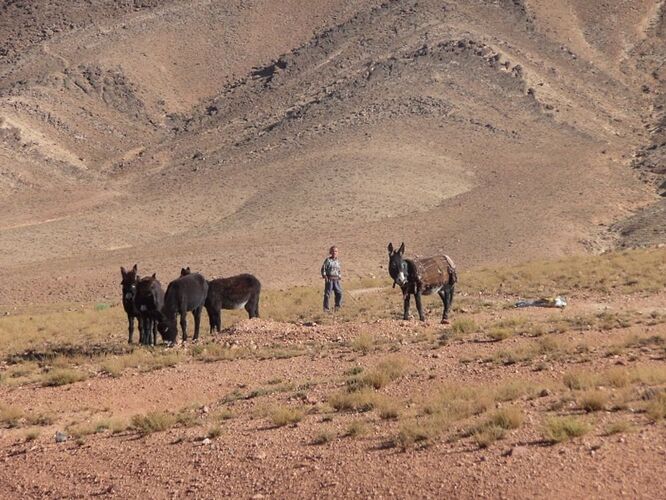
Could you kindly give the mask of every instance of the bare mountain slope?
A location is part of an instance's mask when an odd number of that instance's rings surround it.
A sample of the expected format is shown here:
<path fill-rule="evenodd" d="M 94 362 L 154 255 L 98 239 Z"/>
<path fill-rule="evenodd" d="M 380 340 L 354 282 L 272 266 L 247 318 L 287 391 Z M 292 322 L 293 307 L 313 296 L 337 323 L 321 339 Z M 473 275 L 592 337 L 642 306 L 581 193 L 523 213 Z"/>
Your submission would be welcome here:
<path fill-rule="evenodd" d="M 444 248 L 465 265 L 532 258 L 608 248 L 614 237 L 605 227 L 658 199 L 653 187 L 642 182 L 630 165 L 633 153 L 654 143 L 662 79 L 664 2 L 615 1 L 603 6 L 581 1 L 364 1 L 323 0 L 310 2 L 237 1 L 233 2 L 99 2 L 85 10 L 70 2 L 3 2 L 0 31 L 0 207 L 5 215 L 0 226 L 0 267 L 11 292 L 0 290 L 0 301 L 91 298 L 102 292 L 112 296 L 117 265 L 139 261 L 142 267 L 171 275 L 176 267 L 186 263 L 212 275 L 252 269 L 272 286 L 311 280 L 328 243 L 339 242 L 350 277 L 379 273 L 388 239 L 405 239 L 409 252 L 425 253 Z M 78 285 L 62 291 L 57 282 L 65 277 Z"/>

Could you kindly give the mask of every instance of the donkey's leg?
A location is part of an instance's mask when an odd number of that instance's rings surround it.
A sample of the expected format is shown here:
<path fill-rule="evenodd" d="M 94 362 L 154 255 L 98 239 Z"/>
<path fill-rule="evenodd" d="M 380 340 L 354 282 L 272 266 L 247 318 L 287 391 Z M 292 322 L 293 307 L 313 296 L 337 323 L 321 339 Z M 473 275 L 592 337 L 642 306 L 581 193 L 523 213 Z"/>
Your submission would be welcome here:
<path fill-rule="evenodd" d="M 403 317 L 404 321 L 409 319 L 410 299 L 410 295 L 411 294 L 407 293 L 404 296 L 404 312 Z"/>
<path fill-rule="evenodd" d="M 128 342 L 130 345 L 132 342 L 133 335 L 134 329 L 134 316 L 128 313 L 127 315 L 128 319 L 128 331 L 129 335 Z"/>
<path fill-rule="evenodd" d="M 194 335 L 193 340 L 197 340 L 199 336 L 199 332 L 201 316 L 203 306 L 199 306 L 199 307 L 193 310 L 194 320 L 195 324 L 194 329 Z"/>
<path fill-rule="evenodd" d="M 206 306 L 207 315 L 209 320 L 209 334 L 213 335 L 214 327 L 214 322 L 213 315 L 214 313 L 211 306 Z"/>
<path fill-rule="evenodd" d="M 148 345 L 155 345 L 156 343 L 157 321 L 155 318 L 151 317 L 149 320 L 149 329 L 147 333 L 147 339 Z"/>
<path fill-rule="evenodd" d="M 144 343 L 144 339 L 145 323 L 145 318 L 143 314 L 140 314 L 139 319 L 138 317 L 138 322 L 140 326 L 139 331 L 139 343 L 142 344 Z"/>
<path fill-rule="evenodd" d="M 182 339 L 184 343 L 187 339 L 187 311 L 181 311 L 180 314 L 180 324 L 182 332 Z"/>
<path fill-rule="evenodd" d="M 446 288 L 446 298 L 444 306 L 445 306 L 443 319 L 448 320 L 450 310 L 452 306 L 454 294 L 454 285 L 448 285 Z"/>
<path fill-rule="evenodd" d="M 438 294 L 442 300 L 443 304 L 443 313 L 441 323 L 444 324 L 448 322 L 447 317 L 447 305 L 448 299 L 447 294 L 446 287 L 445 287 L 438 291 Z"/>
<path fill-rule="evenodd" d="M 420 321 L 425 321 L 425 316 L 423 312 L 421 292 L 417 290 L 415 293 L 415 299 L 416 305 L 418 312 Z"/>
<path fill-rule="evenodd" d="M 259 309 L 260 297 L 260 293 L 258 292 L 254 297 L 254 302 L 255 306 L 254 311 L 254 316 L 255 318 L 259 318 L 260 316 Z"/>
<path fill-rule="evenodd" d="M 250 319 L 259 317 L 259 299 L 258 295 L 252 295 L 246 304 L 245 308 L 248 313 Z"/>

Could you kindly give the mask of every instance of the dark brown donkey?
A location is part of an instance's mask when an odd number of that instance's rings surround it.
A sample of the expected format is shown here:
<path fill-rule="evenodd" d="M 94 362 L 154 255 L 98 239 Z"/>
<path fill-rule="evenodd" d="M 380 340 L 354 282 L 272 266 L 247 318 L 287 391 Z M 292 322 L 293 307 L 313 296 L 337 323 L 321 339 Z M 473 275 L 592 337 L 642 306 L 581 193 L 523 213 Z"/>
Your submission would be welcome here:
<path fill-rule="evenodd" d="M 261 284 L 257 278 L 250 274 L 240 274 L 240 275 L 224 278 L 220 278 L 209 281 L 209 287 L 205 305 L 209 318 L 210 329 L 211 333 L 215 330 L 219 333 L 222 326 L 222 320 L 221 309 L 240 309 L 244 307 L 248 313 L 250 319 L 259 317 L 259 304 Z"/>
<path fill-rule="evenodd" d="M 193 339 L 198 340 L 201 315 L 208 290 L 208 283 L 200 273 L 192 273 L 188 270 L 185 274 L 181 270 L 181 276 L 170 283 L 167 289 L 160 323 L 158 328 L 165 341 L 174 343 L 177 338 L 177 329 L 176 318 L 179 314 L 183 341 L 187 341 L 187 311 L 193 311 L 195 326 Z"/>
<path fill-rule="evenodd" d="M 161 311 L 164 305 L 164 292 L 159 281 L 156 278 L 156 273 L 151 276 L 142 278 L 138 281 L 135 302 L 135 307 L 139 314 L 140 330 L 140 343 L 146 345 L 155 345 L 157 334 L 157 324 L 161 316 Z"/>
<path fill-rule="evenodd" d="M 134 320 L 139 318 L 139 313 L 135 306 L 135 300 L 137 289 L 137 285 L 139 278 L 137 271 L 137 264 L 135 264 L 132 269 L 128 271 L 123 267 L 120 268 L 122 277 L 121 285 L 122 287 L 122 303 L 128 319 L 128 327 L 129 337 L 128 342 L 132 343 L 134 327 Z M 140 321 L 138 321 L 139 333 L 141 339 L 141 330 L 142 326 Z"/>
<path fill-rule="evenodd" d="M 442 255 L 426 258 L 412 259 L 403 259 L 405 247 L 403 242 L 399 249 L 394 251 L 393 246 L 390 242 L 388 246 L 389 260 L 389 273 L 394 282 L 394 287 L 396 283 L 402 290 L 404 302 L 404 319 L 409 320 L 410 295 L 414 295 L 420 320 L 425 322 L 425 316 L 422 309 L 421 294 L 426 295 L 437 292 L 442 300 L 444 306 L 442 323 L 448 323 L 448 318 L 453 299 L 455 283 L 458 281 L 454 263 L 448 256 Z"/>

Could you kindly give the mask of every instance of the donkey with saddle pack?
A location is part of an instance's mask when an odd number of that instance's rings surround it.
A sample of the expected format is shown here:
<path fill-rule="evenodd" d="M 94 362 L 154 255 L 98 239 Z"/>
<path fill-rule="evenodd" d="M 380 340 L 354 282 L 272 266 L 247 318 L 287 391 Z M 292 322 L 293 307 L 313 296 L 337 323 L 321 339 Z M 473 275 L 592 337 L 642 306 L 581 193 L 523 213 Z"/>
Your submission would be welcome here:
<path fill-rule="evenodd" d="M 409 320 L 410 296 L 414 295 L 420 320 L 425 322 L 425 316 L 423 312 L 421 296 L 437 292 L 442 300 L 444 308 L 443 312 L 442 323 L 447 323 L 453 299 L 455 283 L 457 282 L 456 266 L 448 255 L 438 255 L 426 258 L 404 259 L 405 246 L 403 242 L 398 250 L 394 250 L 392 243 L 388 244 L 389 262 L 389 273 L 393 281 L 393 286 L 398 285 L 402 290 L 404 302 L 404 319 Z"/>

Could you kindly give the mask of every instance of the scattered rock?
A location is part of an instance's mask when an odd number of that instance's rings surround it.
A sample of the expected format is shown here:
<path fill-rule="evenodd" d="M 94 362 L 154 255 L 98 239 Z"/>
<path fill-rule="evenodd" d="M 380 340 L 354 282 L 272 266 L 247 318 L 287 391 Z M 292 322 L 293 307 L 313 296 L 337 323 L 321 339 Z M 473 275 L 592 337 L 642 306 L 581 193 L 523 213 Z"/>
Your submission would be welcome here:
<path fill-rule="evenodd" d="M 55 442 L 57 443 L 61 443 L 66 442 L 69 438 L 69 437 L 66 433 L 59 431 L 58 430 L 55 434 Z"/>
<path fill-rule="evenodd" d="M 512 457 L 524 456 L 528 454 L 528 448 L 525 446 L 514 446 L 514 447 L 508 450 L 504 453 L 504 456 L 514 456 Z"/>

